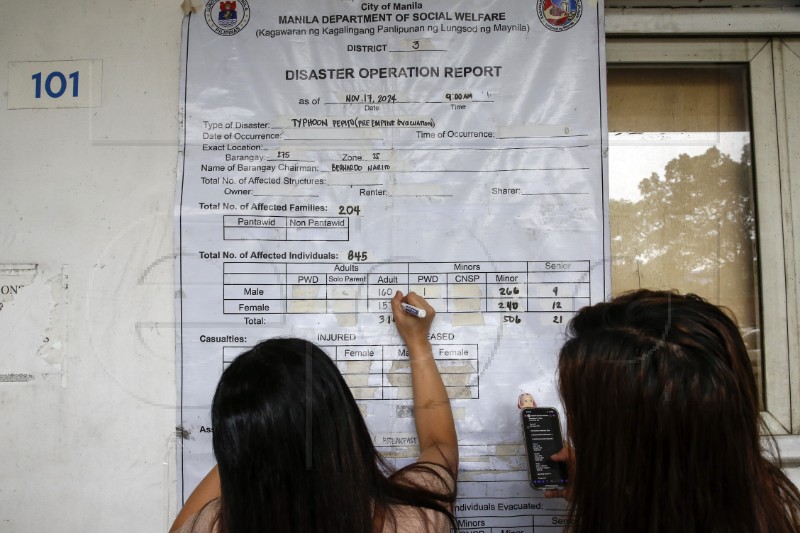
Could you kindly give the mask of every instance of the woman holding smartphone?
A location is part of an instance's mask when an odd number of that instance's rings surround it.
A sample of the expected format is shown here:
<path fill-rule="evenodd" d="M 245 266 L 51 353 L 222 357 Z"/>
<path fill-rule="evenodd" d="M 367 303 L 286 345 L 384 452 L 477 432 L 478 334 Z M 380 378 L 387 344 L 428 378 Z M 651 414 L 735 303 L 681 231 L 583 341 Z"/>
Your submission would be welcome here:
<path fill-rule="evenodd" d="M 722 309 L 696 296 L 671 292 L 640 290 L 580 310 L 570 323 L 558 363 L 559 386 L 567 418 L 567 432 L 572 445 L 552 458 L 569 461 L 571 468 L 568 490 L 549 492 L 550 497 L 566 495 L 570 503 L 568 532 L 697 532 L 788 533 L 800 531 L 800 492 L 762 450 L 762 437 L 776 446 L 760 419 L 759 399 L 751 362 L 737 326 Z"/>
<path fill-rule="evenodd" d="M 412 292 L 405 296 L 398 292 L 391 302 L 397 329 L 407 346 L 411 365 L 415 422 L 421 452 L 417 462 L 395 472 L 376 450 L 355 400 L 334 363 L 317 345 L 300 339 L 270 339 L 240 355 L 222 374 L 212 403 L 213 447 L 217 464 L 192 493 L 173 524 L 171 531 L 229 533 L 274 531 L 279 532 L 374 533 L 387 532 L 447 532 L 456 525 L 452 513 L 458 464 L 457 440 L 449 399 L 435 362 L 428 336 L 435 313 L 423 298 Z M 400 306 L 404 302 L 426 311 L 424 318 L 408 315 Z"/>

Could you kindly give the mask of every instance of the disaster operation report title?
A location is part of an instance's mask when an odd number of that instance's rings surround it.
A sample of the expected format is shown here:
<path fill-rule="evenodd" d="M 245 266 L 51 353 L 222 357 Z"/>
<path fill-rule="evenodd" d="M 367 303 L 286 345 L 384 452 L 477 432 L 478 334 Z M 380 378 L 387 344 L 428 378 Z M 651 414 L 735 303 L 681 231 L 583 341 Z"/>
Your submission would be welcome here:
<path fill-rule="evenodd" d="M 431 78 L 500 77 L 501 66 L 448 66 L 444 67 L 432 66 L 387 67 L 371 68 L 363 67 L 357 70 L 358 77 L 363 79 L 404 78 Z M 354 79 L 357 71 L 351 67 L 340 67 L 338 68 L 294 69 L 285 69 L 285 80 L 339 80 Z"/>

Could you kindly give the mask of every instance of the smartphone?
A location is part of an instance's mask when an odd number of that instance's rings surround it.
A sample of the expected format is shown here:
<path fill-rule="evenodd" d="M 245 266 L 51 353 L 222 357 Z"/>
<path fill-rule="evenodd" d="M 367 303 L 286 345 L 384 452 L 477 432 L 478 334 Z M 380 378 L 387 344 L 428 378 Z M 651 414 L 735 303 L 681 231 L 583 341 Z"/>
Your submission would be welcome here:
<path fill-rule="evenodd" d="M 554 408 L 546 407 L 521 409 L 522 425 L 526 449 L 530 484 L 534 489 L 560 489 L 565 487 L 567 482 L 567 463 L 550 460 L 550 457 L 561 450 L 563 446 L 560 421 L 558 413 Z"/>

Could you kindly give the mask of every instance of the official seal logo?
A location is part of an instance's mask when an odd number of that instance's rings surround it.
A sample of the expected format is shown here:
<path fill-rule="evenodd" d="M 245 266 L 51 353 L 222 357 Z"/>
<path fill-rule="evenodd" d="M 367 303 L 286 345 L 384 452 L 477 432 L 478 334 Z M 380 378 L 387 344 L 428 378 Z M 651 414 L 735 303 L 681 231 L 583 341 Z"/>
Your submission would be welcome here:
<path fill-rule="evenodd" d="M 229 36 L 234 35 L 243 29 L 249 21 L 250 17 L 250 8 L 247 0 L 208 0 L 204 12 L 205 19 L 210 29 L 219 35 L 224 36 Z"/>
<path fill-rule="evenodd" d="M 581 0 L 537 0 L 537 12 L 540 22 L 548 29 L 552 31 L 559 32 L 567 30 L 574 26 L 580 19 L 582 12 L 582 4 Z"/>

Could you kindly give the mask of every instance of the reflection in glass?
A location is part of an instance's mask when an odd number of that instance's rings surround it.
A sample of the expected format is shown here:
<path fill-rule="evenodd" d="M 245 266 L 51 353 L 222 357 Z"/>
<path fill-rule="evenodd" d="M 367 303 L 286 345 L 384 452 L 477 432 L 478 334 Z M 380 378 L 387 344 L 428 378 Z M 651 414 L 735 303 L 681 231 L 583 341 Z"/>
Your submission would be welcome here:
<path fill-rule="evenodd" d="M 732 310 L 742 331 L 761 387 L 761 364 L 756 227 L 745 68 L 736 66 L 714 67 L 671 67 L 626 66 L 608 68 L 610 206 L 612 250 L 612 289 L 615 294 L 637 288 L 663 288 L 695 293 Z"/>

